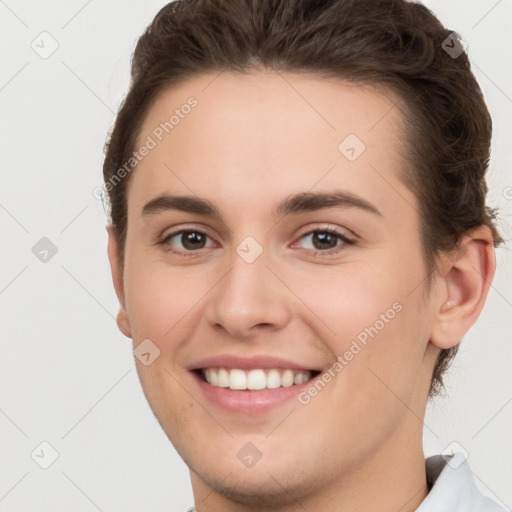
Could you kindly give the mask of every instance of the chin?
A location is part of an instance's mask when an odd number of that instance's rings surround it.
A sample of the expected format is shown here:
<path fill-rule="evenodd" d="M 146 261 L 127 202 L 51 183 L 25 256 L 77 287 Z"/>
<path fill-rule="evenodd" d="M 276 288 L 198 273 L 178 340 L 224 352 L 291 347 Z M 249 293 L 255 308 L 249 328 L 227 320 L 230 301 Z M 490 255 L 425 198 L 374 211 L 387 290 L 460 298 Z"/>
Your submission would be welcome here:
<path fill-rule="evenodd" d="M 296 465 L 291 464 L 279 471 L 277 467 L 273 470 L 261 467 L 258 473 L 253 473 L 255 468 L 241 472 L 237 468 L 233 467 L 221 474 L 216 468 L 209 471 L 204 468 L 196 471 L 190 466 L 191 472 L 219 494 L 235 503 L 259 510 L 269 510 L 287 505 L 295 504 L 313 491 L 311 483 L 308 485 L 305 481 L 306 477 L 302 471 L 298 471 Z M 293 475 L 289 474 L 289 468 L 293 468 Z"/>

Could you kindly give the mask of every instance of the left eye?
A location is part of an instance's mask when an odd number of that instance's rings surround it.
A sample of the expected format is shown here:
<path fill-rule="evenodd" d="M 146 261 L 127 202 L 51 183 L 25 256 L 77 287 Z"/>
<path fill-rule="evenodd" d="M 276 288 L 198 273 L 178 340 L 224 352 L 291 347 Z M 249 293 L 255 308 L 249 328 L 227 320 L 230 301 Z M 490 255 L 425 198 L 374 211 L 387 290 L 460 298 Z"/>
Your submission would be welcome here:
<path fill-rule="evenodd" d="M 207 235 L 199 231 L 181 231 L 171 234 L 164 239 L 162 243 L 173 247 L 177 247 L 177 252 L 184 252 L 197 250 L 213 246 L 211 244 L 208 246 L 206 245 L 209 238 Z"/>
<path fill-rule="evenodd" d="M 334 231 L 326 230 L 315 230 L 317 231 L 312 231 L 302 236 L 299 240 L 306 240 L 306 243 L 303 244 L 303 248 L 325 252 L 331 249 L 345 245 L 349 245 L 355 242 L 342 234 Z"/>

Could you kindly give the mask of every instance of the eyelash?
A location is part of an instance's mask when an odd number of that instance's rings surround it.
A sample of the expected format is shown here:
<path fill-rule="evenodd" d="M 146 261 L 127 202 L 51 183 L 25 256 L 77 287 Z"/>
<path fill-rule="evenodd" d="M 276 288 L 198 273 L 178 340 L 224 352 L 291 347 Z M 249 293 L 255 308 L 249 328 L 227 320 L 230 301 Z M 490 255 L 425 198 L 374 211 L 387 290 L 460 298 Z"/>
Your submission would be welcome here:
<path fill-rule="evenodd" d="M 353 239 L 335 229 L 328 227 L 322 227 L 307 232 L 300 236 L 298 240 L 301 240 L 306 237 L 316 234 L 328 234 L 336 236 L 342 243 L 338 244 L 334 247 L 326 250 L 310 249 L 303 249 L 303 251 L 308 252 L 313 251 L 313 256 L 319 256 L 323 257 L 335 254 L 346 249 L 346 246 L 355 245 L 356 241 Z M 169 242 L 174 237 L 188 233 L 196 233 L 206 237 L 212 240 L 207 234 L 202 231 L 194 229 L 181 229 L 165 236 L 164 238 L 157 242 L 158 245 L 163 246 L 170 245 Z M 170 249 L 166 249 L 166 251 L 185 257 L 197 257 L 201 255 L 200 251 L 207 248 L 201 248 L 196 250 L 185 250 L 185 251 Z"/>
<path fill-rule="evenodd" d="M 171 233 L 167 235 L 156 244 L 163 246 L 170 246 L 169 241 L 170 240 L 175 237 L 187 233 L 196 233 L 211 239 L 211 238 L 202 231 L 195 229 L 182 229 Z M 169 252 L 186 257 L 197 257 L 201 255 L 200 252 L 206 248 L 201 248 L 197 250 L 179 251 L 170 248 L 165 250 Z"/>
<path fill-rule="evenodd" d="M 345 234 L 333 228 L 327 227 L 322 227 L 315 229 L 311 230 L 301 235 L 298 240 L 300 240 L 306 237 L 316 234 L 327 234 L 334 235 L 342 243 L 338 243 L 335 247 L 328 249 L 324 250 L 312 249 L 303 249 L 302 251 L 308 252 L 311 251 L 314 256 L 318 256 L 325 257 L 340 253 L 341 251 L 346 250 L 347 246 L 355 245 L 356 241 Z"/>

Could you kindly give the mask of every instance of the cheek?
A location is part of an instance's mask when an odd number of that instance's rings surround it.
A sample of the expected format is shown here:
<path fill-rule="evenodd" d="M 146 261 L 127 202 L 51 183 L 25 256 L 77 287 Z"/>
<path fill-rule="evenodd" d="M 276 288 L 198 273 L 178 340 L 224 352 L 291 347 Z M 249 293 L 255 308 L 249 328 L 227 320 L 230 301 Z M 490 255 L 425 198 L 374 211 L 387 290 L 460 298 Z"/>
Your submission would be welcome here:
<path fill-rule="evenodd" d="M 382 258 L 373 265 L 353 265 L 339 268 L 338 272 L 325 273 L 325 278 L 316 273 L 301 284 L 309 307 L 318 315 L 317 326 L 327 326 L 329 334 L 323 338 L 335 358 L 339 356 L 343 357 L 344 388 L 347 384 L 352 393 L 367 385 L 372 389 L 371 393 L 392 395 L 385 385 L 404 393 L 413 388 L 428 340 L 428 320 L 422 296 L 423 286 L 417 286 L 424 278 L 420 258 L 399 259 L 399 255 L 386 261 Z M 384 382 L 376 385 L 380 376 Z"/>
<path fill-rule="evenodd" d="M 127 269 L 126 296 L 134 335 L 134 339 L 148 338 L 162 341 L 173 336 L 184 325 L 189 321 L 211 285 L 203 277 L 190 272 L 186 272 L 186 278 L 183 277 L 183 270 L 173 270 L 153 262 L 138 265 L 135 260 L 132 267 Z"/>
<path fill-rule="evenodd" d="M 392 322 L 397 315 L 397 311 L 404 300 L 404 288 L 399 280 L 394 280 L 388 266 L 381 272 L 374 264 L 371 269 L 369 264 L 351 264 L 327 268 L 310 272 L 301 272 L 294 276 L 290 271 L 288 278 L 289 282 L 293 282 L 293 289 L 304 302 L 317 316 L 319 321 L 330 330 L 330 338 L 344 341 L 358 337 L 363 341 L 368 337 L 367 329 L 375 325 L 379 333 Z M 344 348 L 343 342 L 339 348 Z"/>

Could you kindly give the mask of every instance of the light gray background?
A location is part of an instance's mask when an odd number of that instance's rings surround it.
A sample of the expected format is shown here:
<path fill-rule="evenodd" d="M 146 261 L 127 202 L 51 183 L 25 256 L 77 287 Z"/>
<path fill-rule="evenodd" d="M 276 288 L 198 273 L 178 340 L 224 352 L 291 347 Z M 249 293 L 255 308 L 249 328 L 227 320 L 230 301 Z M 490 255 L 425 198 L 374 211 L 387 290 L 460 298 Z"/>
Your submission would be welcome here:
<path fill-rule="evenodd" d="M 117 308 L 106 255 L 106 217 L 101 203 L 92 194 L 102 182 L 103 143 L 128 84 L 129 62 L 136 40 L 164 2 L 156 1 L 75 0 L 38 2 L 0 1 L 1 69 L 0 73 L 1 159 L 0 219 L 2 238 L 0 281 L 1 330 L 0 375 L 0 511 L 183 511 L 193 503 L 188 471 L 161 430 L 145 401 L 136 373 L 130 341 L 118 332 L 114 319 Z M 498 250 L 498 272 L 481 318 L 465 339 L 448 380 L 449 397 L 429 406 L 425 430 L 425 454 L 440 453 L 455 440 L 468 453 L 470 465 L 481 490 L 510 509 L 512 505 L 512 371 L 512 264 L 510 249 Z M 458 31 L 469 44 L 469 54 L 494 120 L 493 155 L 489 180 L 491 205 L 501 208 L 505 236 L 510 239 L 510 217 L 512 210 L 512 183 L 510 143 L 512 139 L 512 1 L 425 0 L 449 28 Z M 31 251 L 41 237 L 48 237 L 59 251 L 44 264 Z M 51 450 L 40 443 L 49 442 L 60 456 L 47 470 L 37 465 L 50 462 Z M 56 51 L 44 60 L 30 45 L 42 53 L 58 43 Z"/>

